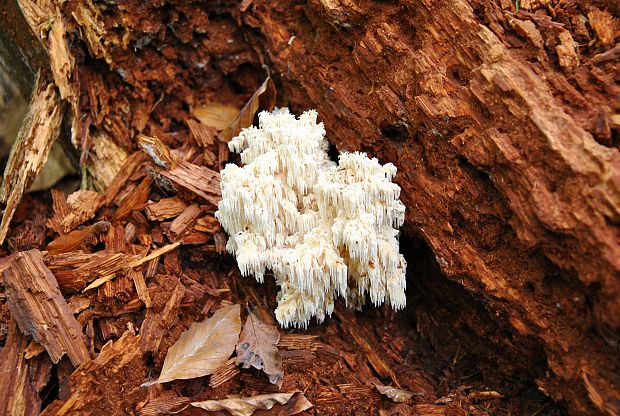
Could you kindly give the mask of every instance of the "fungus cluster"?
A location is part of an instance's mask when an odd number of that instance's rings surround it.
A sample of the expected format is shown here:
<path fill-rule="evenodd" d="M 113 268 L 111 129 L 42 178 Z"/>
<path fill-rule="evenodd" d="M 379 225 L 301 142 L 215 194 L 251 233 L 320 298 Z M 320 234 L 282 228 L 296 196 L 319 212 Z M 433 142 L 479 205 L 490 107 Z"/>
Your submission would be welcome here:
<path fill-rule="evenodd" d="M 341 153 L 338 165 L 328 158 L 324 125 L 318 122 L 315 110 L 304 112 L 298 119 L 286 109 L 259 113 L 259 126 L 245 129 L 228 143 L 230 150 L 239 153 L 243 167 L 229 163 L 221 172 L 222 199 L 215 215 L 229 235 L 227 250 L 236 257 L 241 273 L 245 276 L 252 274 L 262 284 L 266 270 L 271 270 L 280 289 L 276 317 L 282 326 L 306 327 L 313 316 L 320 322 L 333 312 L 335 296 L 345 297 L 348 306 L 361 307 L 368 293 L 375 306 L 387 301 L 395 310 L 405 307 L 405 259 L 399 252 L 398 229 L 404 222 L 405 206 L 399 201 L 400 187 L 391 182 L 397 170 L 392 163 L 381 165 L 376 158 L 371 159 L 364 153 Z"/>

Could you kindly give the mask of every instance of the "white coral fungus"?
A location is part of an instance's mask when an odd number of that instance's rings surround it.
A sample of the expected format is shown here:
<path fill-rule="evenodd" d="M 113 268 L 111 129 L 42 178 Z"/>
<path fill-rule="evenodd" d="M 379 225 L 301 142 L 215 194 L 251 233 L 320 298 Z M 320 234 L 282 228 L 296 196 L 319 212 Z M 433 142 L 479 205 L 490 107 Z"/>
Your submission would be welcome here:
<path fill-rule="evenodd" d="M 335 295 L 344 296 L 349 306 L 362 306 L 367 292 L 376 306 L 387 300 L 396 310 L 405 307 L 405 259 L 399 252 L 398 229 L 404 222 L 405 206 L 399 201 L 400 187 L 391 182 L 397 170 L 391 162 L 381 166 L 375 158 L 369 159 L 365 153 L 342 153 L 338 165 L 328 159 L 324 125 L 316 122 L 318 114 L 313 110 L 303 113 L 298 119 L 286 109 L 259 113 L 259 126 L 245 129 L 229 143 L 230 150 L 241 154 L 242 167 L 229 163 L 221 173 L 222 199 L 215 214 L 229 235 L 227 250 L 236 256 L 241 273 L 245 276 L 252 274 L 261 283 L 267 268 L 272 271 L 280 288 L 276 317 L 282 326 L 306 327 L 313 316 L 320 322 L 333 311 Z"/>

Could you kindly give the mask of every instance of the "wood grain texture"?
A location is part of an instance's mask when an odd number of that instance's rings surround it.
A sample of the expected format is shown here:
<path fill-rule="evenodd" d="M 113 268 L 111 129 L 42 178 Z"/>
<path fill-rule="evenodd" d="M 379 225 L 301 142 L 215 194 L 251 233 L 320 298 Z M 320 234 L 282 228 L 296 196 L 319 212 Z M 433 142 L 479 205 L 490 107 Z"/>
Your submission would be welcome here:
<path fill-rule="evenodd" d="M 0 201 L 6 204 L 0 225 L 0 245 L 5 240 L 11 220 L 22 197 L 43 167 L 51 149 L 59 134 L 64 106 L 53 83 L 48 83 L 39 75 L 36 82 L 35 89 L 31 98 L 28 110 L 11 151 L 4 173 L 0 195 Z"/>
<path fill-rule="evenodd" d="M 556 400 L 566 400 L 574 413 L 620 411 L 620 395 L 608 385 L 619 385 L 619 375 L 609 370 L 619 364 L 616 348 L 620 323 L 620 248 L 617 223 L 620 218 L 620 156 L 609 138 L 612 132 L 603 121 L 619 110 L 618 89 L 613 80 L 613 65 L 599 68 L 588 62 L 569 73 L 558 68 L 555 42 L 561 43 L 562 25 L 524 10 L 517 15 L 509 2 L 467 1 L 370 2 L 366 1 L 310 1 L 305 7 L 285 8 L 272 1 L 253 1 L 253 12 L 244 16 L 246 24 L 260 32 L 256 46 L 271 62 L 271 68 L 280 75 L 290 104 L 297 109 L 316 108 L 326 125 L 329 140 L 340 150 L 362 150 L 398 166 L 396 181 L 402 188 L 401 200 L 407 207 L 406 233 L 425 239 L 444 275 L 464 286 L 518 339 L 514 342 L 498 335 L 491 342 L 514 357 L 529 348 L 529 339 L 544 350 L 549 373 L 535 375 L 537 385 Z M 507 367 L 529 368 L 529 361 L 504 363 Z M 516 19 L 522 22 L 520 31 L 511 28 Z M 475 331 L 477 323 L 472 319 L 469 324 Z"/>
<path fill-rule="evenodd" d="M 66 353 L 75 367 L 91 357 L 80 325 L 75 318 L 59 289 L 58 284 L 53 274 L 44 264 L 41 252 L 37 250 L 30 251 L 18 253 L 4 273 L 4 278 L 9 308 L 20 329 L 24 333 L 32 336 L 34 340 L 44 346 L 53 362 L 57 363 Z"/>
<path fill-rule="evenodd" d="M 41 402 L 36 390 L 31 381 L 31 374 L 28 362 L 25 357 L 25 353 L 28 343 L 26 336 L 21 333 L 18 328 L 14 319 L 9 322 L 8 334 L 6 342 L 0 351 L 0 399 L 0 414 L 5 415 L 24 416 L 39 415 Z"/>

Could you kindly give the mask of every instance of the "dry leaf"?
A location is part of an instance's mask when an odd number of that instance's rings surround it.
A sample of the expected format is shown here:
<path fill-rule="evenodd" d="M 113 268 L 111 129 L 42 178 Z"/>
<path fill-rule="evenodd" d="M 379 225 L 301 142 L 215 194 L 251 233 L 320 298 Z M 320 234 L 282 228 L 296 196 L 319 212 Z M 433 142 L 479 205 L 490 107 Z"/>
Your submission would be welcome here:
<path fill-rule="evenodd" d="M 205 106 L 201 106 L 194 109 L 194 117 L 196 118 L 206 125 L 211 126 L 221 131 L 225 129 L 233 122 L 240 112 L 238 108 L 230 105 L 214 103 L 211 103 Z"/>
<path fill-rule="evenodd" d="M 191 405 L 211 412 L 228 411 L 231 416 L 250 416 L 257 410 L 271 410 L 270 414 L 284 416 L 294 415 L 312 407 L 312 405 L 300 391 L 293 391 L 295 392 L 267 394 L 250 397 L 240 398 L 232 398 L 220 400 L 209 400 L 201 402 L 192 402 Z"/>
<path fill-rule="evenodd" d="M 255 115 L 259 108 L 269 111 L 271 111 L 275 105 L 276 92 L 274 84 L 270 77 L 268 77 L 252 96 L 232 123 L 224 130 L 218 136 L 221 141 L 228 142 L 240 133 L 241 129 L 246 128 L 252 125 Z"/>
<path fill-rule="evenodd" d="M 415 394 L 407 390 L 401 389 L 396 388 L 388 386 L 384 386 L 379 384 L 374 384 L 377 390 L 382 394 L 388 397 L 397 403 L 402 403 L 407 401 L 412 398 Z"/>
<path fill-rule="evenodd" d="M 237 304 L 219 309 L 212 317 L 201 323 L 193 323 L 188 330 L 182 334 L 178 341 L 168 350 L 159 379 L 153 382 L 143 383 L 143 387 L 153 384 L 167 382 L 178 379 L 189 379 L 209 375 L 229 358 L 239 337 L 241 327 L 240 316 L 240 306 Z"/>
<path fill-rule="evenodd" d="M 273 325 L 266 324 L 259 320 L 254 314 L 250 312 L 242 331 L 236 347 L 237 361 L 244 368 L 249 368 L 251 366 L 268 374 L 270 382 L 281 387 L 283 377 L 282 360 L 279 352 L 276 346 L 280 338 L 280 334 L 277 328 Z"/>
<path fill-rule="evenodd" d="M 75 230 L 60 236 L 48 244 L 46 251 L 50 254 L 58 254 L 72 251 L 81 245 L 87 237 L 94 232 L 98 233 L 104 231 L 109 227 L 110 223 L 106 221 L 100 221 L 81 230 Z"/>

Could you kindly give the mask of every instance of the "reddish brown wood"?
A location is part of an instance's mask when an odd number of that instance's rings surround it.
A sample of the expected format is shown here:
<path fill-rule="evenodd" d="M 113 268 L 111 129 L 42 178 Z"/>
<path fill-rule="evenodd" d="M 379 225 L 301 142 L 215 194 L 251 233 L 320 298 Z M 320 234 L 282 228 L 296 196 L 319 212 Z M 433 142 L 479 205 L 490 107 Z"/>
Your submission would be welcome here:
<path fill-rule="evenodd" d="M 53 362 L 57 363 L 63 355 L 67 354 L 73 364 L 77 366 L 90 357 L 85 338 L 80 325 L 75 319 L 60 290 L 53 274 L 45 265 L 41 253 L 37 249 L 16 254 L 11 264 L 4 272 L 4 279 L 9 307 L 12 315 L 22 332 L 32 336 L 35 341 L 42 344 L 49 354 Z"/>
<path fill-rule="evenodd" d="M 5 345 L 0 351 L 0 398 L 0 414 L 22 416 L 39 415 L 41 402 L 34 385 L 31 380 L 31 372 L 27 361 L 25 357 L 25 353 L 28 342 L 25 335 L 20 332 L 15 321 L 9 321 L 8 336 Z"/>

